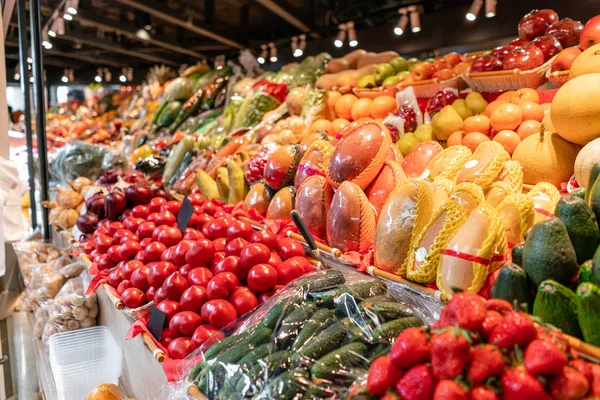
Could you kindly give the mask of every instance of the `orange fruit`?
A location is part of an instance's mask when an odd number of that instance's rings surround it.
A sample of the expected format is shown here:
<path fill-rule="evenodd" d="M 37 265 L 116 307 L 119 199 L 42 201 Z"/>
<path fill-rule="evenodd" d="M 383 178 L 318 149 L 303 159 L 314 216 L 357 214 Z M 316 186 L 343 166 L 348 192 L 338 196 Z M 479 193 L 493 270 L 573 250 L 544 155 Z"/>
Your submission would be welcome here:
<path fill-rule="evenodd" d="M 509 102 L 511 102 L 511 101 L 513 97 L 516 93 L 517 92 L 513 90 L 502 93 L 496 100 L 497 100 Z"/>
<path fill-rule="evenodd" d="M 350 123 L 351 122 L 346 119 L 342 118 L 338 118 L 334 120 L 333 119 L 332 123 L 334 134 L 335 135 L 337 135 L 342 129 L 350 124 Z"/>
<path fill-rule="evenodd" d="M 544 116 L 544 108 L 540 105 L 531 101 L 522 101 L 517 104 L 522 113 L 522 120 L 532 120 L 541 121 Z"/>
<path fill-rule="evenodd" d="M 484 142 L 490 141 L 490 140 L 487 136 L 482 133 L 478 132 L 471 132 L 463 137 L 462 141 L 462 145 L 468 147 L 473 153 L 479 145 L 480 144 Z"/>
<path fill-rule="evenodd" d="M 467 117 L 463 123 L 463 131 L 465 135 L 472 132 L 479 132 L 488 135 L 490 130 L 490 121 L 488 117 L 484 115 L 477 115 L 475 116 Z"/>
<path fill-rule="evenodd" d="M 358 99 L 355 95 L 351 94 L 345 94 L 340 97 L 336 102 L 334 107 L 336 115 L 339 118 L 352 119 L 351 112 L 352 107 Z"/>
<path fill-rule="evenodd" d="M 512 155 L 514 151 L 518 145 L 521 141 L 520 136 L 515 132 L 511 130 L 503 130 L 498 132 L 494 138 L 493 141 L 500 143 L 504 147 L 508 153 Z"/>
<path fill-rule="evenodd" d="M 333 126 L 332 122 L 326 119 L 316 119 L 310 126 L 309 131 L 311 132 L 315 132 L 320 130 L 325 132 L 328 134 L 327 135 L 331 136 L 335 134 L 334 126 Z"/>
<path fill-rule="evenodd" d="M 374 99 L 373 100 L 370 105 L 370 115 L 374 118 L 384 118 L 396 110 L 397 106 L 395 98 L 391 96 L 383 95 L 385 96 L 379 96 Z"/>
<path fill-rule="evenodd" d="M 336 91 L 329 91 L 328 94 L 328 110 L 329 108 L 331 115 L 333 113 L 332 118 L 336 118 L 335 111 L 335 105 L 341 96 L 342 96 L 340 92 Z"/>
<path fill-rule="evenodd" d="M 531 135 L 537 133 L 541 132 L 541 125 L 542 125 L 539 121 L 533 120 L 527 120 L 522 122 L 516 131 L 520 138 L 522 140 Z"/>
<path fill-rule="evenodd" d="M 456 145 L 460 145 L 462 144 L 463 136 L 463 131 L 457 131 L 453 133 L 447 138 L 447 147 L 453 146 Z"/>
<path fill-rule="evenodd" d="M 509 102 L 502 100 L 496 100 L 490 103 L 486 107 L 484 111 L 484 115 L 490 118 L 492 113 L 501 105 Z"/>
<path fill-rule="evenodd" d="M 518 105 L 507 103 L 501 105 L 494 111 L 492 113 L 490 117 L 490 125 L 497 131 L 506 130 L 515 130 L 521 124 L 522 120 L 522 113 Z"/>
<path fill-rule="evenodd" d="M 363 118 L 370 117 L 370 107 L 373 100 L 366 98 L 360 98 L 352 105 L 351 112 L 351 116 L 352 120 L 357 120 Z"/>
<path fill-rule="evenodd" d="M 510 101 L 515 104 L 521 101 L 531 101 L 539 104 L 539 96 L 538 92 L 534 89 L 528 88 L 522 88 L 515 91 Z"/>

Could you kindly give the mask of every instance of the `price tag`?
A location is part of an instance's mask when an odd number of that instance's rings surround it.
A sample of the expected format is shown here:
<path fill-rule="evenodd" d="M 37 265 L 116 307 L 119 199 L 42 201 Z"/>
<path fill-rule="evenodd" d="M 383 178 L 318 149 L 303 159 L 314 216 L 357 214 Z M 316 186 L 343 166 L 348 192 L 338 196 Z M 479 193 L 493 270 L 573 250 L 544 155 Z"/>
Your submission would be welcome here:
<path fill-rule="evenodd" d="M 153 305 L 151 310 L 150 317 L 148 323 L 148 329 L 153 336 L 158 342 L 159 340 L 160 342 L 165 320 L 166 316 L 167 315 Z"/>
<path fill-rule="evenodd" d="M 182 234 L 183 234 L 188 225 L 190 219 L 194 211 L 193 206 L 187 196 L 182 200 L 182 205 L 178 214 L 177 219 L 177 225 Z"/>

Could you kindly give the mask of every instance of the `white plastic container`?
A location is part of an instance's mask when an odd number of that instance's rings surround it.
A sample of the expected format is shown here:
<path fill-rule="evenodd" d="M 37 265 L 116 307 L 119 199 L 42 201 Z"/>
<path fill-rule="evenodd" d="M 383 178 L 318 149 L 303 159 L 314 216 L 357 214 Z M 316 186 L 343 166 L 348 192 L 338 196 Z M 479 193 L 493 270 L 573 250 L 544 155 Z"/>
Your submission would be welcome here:
<path fill-rule="evenodd" d="M 99 326 L 90 328 L 55 334 L 49 338 L 49 359 L 57 390 L 59 400 L 78 400 L 85 399 L 91 390 L 96 386 L 102 383 L 112 383 L 117 385 L 122 372 L 122 351 L 107 327 Z"/>

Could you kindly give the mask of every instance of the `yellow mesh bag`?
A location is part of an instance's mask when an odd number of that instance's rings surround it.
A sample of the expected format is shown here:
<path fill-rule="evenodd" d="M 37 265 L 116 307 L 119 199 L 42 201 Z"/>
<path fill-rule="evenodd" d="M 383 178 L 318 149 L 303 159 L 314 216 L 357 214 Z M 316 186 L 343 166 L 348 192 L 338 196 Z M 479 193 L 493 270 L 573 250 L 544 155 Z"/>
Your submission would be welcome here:
<path fill-rule="evenodd" d="M 498 177 L 498 182 L 503 182 L 509 185 L 513 193 L 521 193 L 523 188 L 523 170 L 521 165 L 518 161 L 510 160 L 505 162 L 501 171 Z"/>
<path fill-rule="evenodd" d="M 528 196 L 521 193 L 515 193 L 506 197 L 500 205 L 496 209 L 503 223 L 504 230 L 509 247 L 513 246 L 524 241 L 524 235 L 533 225 L 535 217 L 535 212 L 533 200 Z"/>
<path fill-rule="evenodd" d="M 455 201 L 464 208 L 467 215 L 480 204 L 484 202 L 485 198 L 481 187 L 473 183 L 465 182 L 455 185 L 450 194 L 450 198 Z"/>
<path fill-rule="evenodd" d="M 471 150 L 467 146 L 458 145 L 449 147 L 438 154 L 430 161 L 421 176 L 422 179 L 428 179 L 445 178 L 454 181 L 460 171 L 467 161 L 471 158 L 472 154 Z"/>
<path fill-rule="evenodd" d="M 508 259 L 509 251 L 505 234 L 504 230 L 500 230 L 499 236 L 496 242 L 496 246 L 492 254 L 488 275 L 491 274 L 504 265 Z"/>
<path fill-rule="evenodd" d="M 490 204 L 491 206 L 496 207 L 509 195 L 513 193 L 513 191 L 508 183 L 497 181 L 490 185 L 485 194 L 486 203 Z"/>
<path fill-rule="evenodd" d="M 405 262 L 407 274 L 407 278 L 412 281 L 427 284 L 436 280 L 437 268 L 443 252 L 451 238 L 466 220 L 466 215 L 463 209 L 457 202 L 449 201 L 438 210 L 419 234 L 413 236 L 409 250 L 408 257 Z"/>
<path fill-rule="evenodd" d="M 449 201 L 451 192 L 454 186 L 453 182 L 448 179 L 444 178 L 436 178 L 433 183 L 433 213 L 440 209 L 445 203 Z"/>
<path fill-rule="evenodd" d="M 466 162 L 456 178 L 456 183 L 469 182 L 475 183 L 485 189 L 495 181 L 503 167 L 504 163 L 510 159 L 510 156 L 501 144 L 493 141 L 489 141 L 480 144 L 475 151 L 470 159 Z"/>
<path fill-rule="evenodd" d="M 334 148 L 328 140 L 319 139 L 312 143 L 302 157 L 297 169 L 294 181 L 294 185 L 298 189 L 303 182 L 308 178 L 315 175 L 320 176 L 325 176 L 327 165 L 332 154 L 333 154 Z"/>
<path fill-rule="evenodd" d="M 533 200 L 535 212 L 534 224 L 541 222 L 554 216 L 554 211 L 560 198 L 560 194 L 557 188 L 552 184 L 545 182 L 540 182 L 533 187 L 527 195 Z"/>

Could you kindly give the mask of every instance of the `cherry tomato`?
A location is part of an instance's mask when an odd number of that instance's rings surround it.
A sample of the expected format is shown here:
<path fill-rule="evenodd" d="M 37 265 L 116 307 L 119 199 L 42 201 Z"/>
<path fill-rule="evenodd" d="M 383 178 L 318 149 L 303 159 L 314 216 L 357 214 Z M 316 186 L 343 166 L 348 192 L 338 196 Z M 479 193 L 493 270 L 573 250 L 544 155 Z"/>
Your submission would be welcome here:
<path fill-rule="evenodd" d="M 112 221 L 111 221 L 108 219 L 103 219 L 98 222 L 98 228 L 96 231 L 97 233 L 108 234 L 108 227 Z"/>
<path fill-rule="evenodd" d="M 239 257 L 242 250 L 248 245 L 248 241 L 242 238 L 234 238 L 226 244 L 225 248 L 225 252 L 227 256 L 235 256 Z"/>
<path fill-rule="evenodd" d="M 225 218 L 229 216 L 229 214 L 222 209 L 218 209 L 214 214 L 214 218 Z"/>
<path fill-rule="evenodd" d="M 119 251 L 120 245 L 112 245 L 108 250 L 106 254 L 110 257 L 110 259 L 117 263 L 121 261 L 122 261 L 122 259 L 119 254 Z"/>
<path fill-rule="evenodd" d="M 189 240 L 196 241 L 204 238 L 204 236 L 197 230 L 193 228 L 187 227 L 189 228 L 186 228 L 183 236 L 183 240 Z"/>
<path fill-rule="evenodd" d="M 169 329 L 177 329 L 184 335 L 191 336 L 194 332 L 196 328 L 202 324 L 202 318 L 197 313 L 189 311 L 180 311 L 179 313 L 175 314 L 172 318 L 169 323 Z"/>
<path fill-rule="evenodd" d="M 144 265 L 143 263 L 137 260 L 130 260 L 123 264 L 122 268 L 122 273 L 123 279 L 129 280 L 133 272 Z"/>
<path fill-rule="evenodd" d="M 209 269 L 214 270 L 215 266 L 222 260 L 226 257 L 225 253 L 221 251 L 222 252 L 216 252 L 208 266 Z"/>
<path fill-rule="evenodd" d="M 165 314 L 164 326 L 168 326 L 173 316 L 180 312 L 181 310 L 180 304 L 176 301 L 166 299 L 159 303 L 156 307 Z M 155 296 L 156 299 L 156 293 Z M 156 305 L 156 300 L 155 303 Z"/>
<path fill-rule="evenodd" d="M 154 295 L 154 302 L 155 304 L 159 304 L 167 299 L 162 288 L 162 287 L 158 288 L 157 288 Z"/>
<path fill-rule="evenodd" d="M 222 272 L 230 272 L 236 275 L 239 280 L 244 280 L 248 272 L 241 267 L 239 257 L 233 256 L 228 256 L 224 258 L 224 259 L 217 263 L 213 269 L 214 275 L 218 274 Z"/>
<path fill-rule="evenodd" d="M 241 267 L 247 270 L 251 268 L 252 266 L 263 263 L 268 263 L 271 257 L 271 253 L 268 247 L 262 244 L 258 243 L 254 243 L 248 245 L 241 251 L 240 256 Z"/>
<path fill-rule="evenodd" d="M 114 237 L 115 233 L 120 229 L 123 229 L 124 227 L 122 223 L 117 221 L 112 221 L 108 226 L 108 235 L 112 237 Z"/>
<path fill-rule="evenodd" d="M 149 209 L 150 213 L 155 213 L 160 212 L 161 206 L 167 203 L 167 200 L 162 197 L 155 197 L 153 198 L 152 198 L 149 204 Z"/>
<path fill-rule="evenodd" d="M 94 240 L 94 248 L 99 252 L 103 254 L 107 252 L 109 248 L 113 245 L 114 241 L 112 237 L 104 235 L 98 235 Z"/>
<path fill-rule="evenodd" d="M 141 224 L 145 222 L 145 219 L 132 217 L 130 216 L 124 220 L 124 224 L 125 228 L 132 232 L 136 232 L 136 231 Z"/>
<path fill-rule="evenodd" d="M 172 200 L 170 201 L 169 201 L 161 207 L 161 211 L 167 211 L 175 215 L 179 213 L 181 206 L 181 201 Z"/>
<path fill-rule="evenodd" d="M 200 286 L 196 286 L 194 285 L 185 290 L 180 299 L 181 310 L 186 311 L 192 311 L 200 313 L 201 309 L 203 305 L 207 300 L 207 288 Z"/>
<path fill-rule="evenodd" d="M 161 287 L 168 277 L 172 274 L 178 270 L 173 264 L 169 262 L 162 262 L 154 262 L 147 265 L 151 266 L 147 276 L 148 282 L 151 286 L 157 287 Z"/>
<path fill-rule="evenodd" d="M 167 210 L 160 212 L 156 218 L 155 222 L 157 226 L 165 225 L 169 225 L 170 226 L 176 223 L 176 218 L 174 214 Z"/>
<path fill-rule="evenodd" d="M 123 303 L 127 308 L 134 309 L 140 307 L 145 304 L 146 304 L 146 300 L 145 293 L 141 290 L 135 287 L 131 287 L 124 290 L 121 295 L 121 299 Z"/>
<path fill-rule="evenodd" d="M 101 254 L 96 258 L 96 262 L 99 270 L 101 271 L 110 269 L 114 267 L 115 267 L 116 263 L 110 258 L 108 254 Z"/>
<path fill-rule="evenodd" d="M 172 300 L 179 300 L 184 291 L 188 288 L 188 282 L 186 278 L 177 271 L 175 271 L 166 279 L 161 287 L 163 288 L 166 297 Z"/>
<path fill-rule="evenodd" d="M 94 249 L 90 254 L 89 252 L 90 259 L 95 262 L 96 262 L 96 258 L 98 258 L 102 253 L 101 254 L 98 250 Z"/>
<path fill-rule="evenodd" d="M 144 265 L 132 272 L 130 279 L 134 287 L 135 287 L 141 290 L 146 290 L 150 286 L 148 281 L 148 277 L 150 266 Z"/>
<path fill-rule="evenodd" d="M 311 268 L 310 262 L 304 257 L 295 256 L 297 257 L 292 257 L 278 265 L 276 269 L 278 277 L 278 284 L 284 285 L 306 273 L 307 268 Z"/>
<path fill-rule="evenodd" d="M 141 238 L 143 238 L 152 237 L 153 233 L 156 228 L 156 225 L 152 222 L 145 222 L 141 224 L 140 225 L 136 231 L 136 234 Z"/>
<path fill-rule="evenodd" d="M 192 344 L 195 349 L 203 345 L 210 338 L 214 335 L 216 336 L 220 333 L 221 338 L 224 338 L 224 333 L 220 332 L 219 330 L 208 324 L 204 324 L 197 327 L 192 337 Z"/>
<path fill-rule="evenodd" d="M 119 256 L 124 260 L 128 260 L 133 259 L 138 252 L 142 250 L 142 248 L 139 242 L 131 240 L 127 240 L 122 244 L 120 245 L 119 250 Z"/>
<path fill-rule="evenodd" d="M 168 346 L 169 356 L 174 359 L 183 359 L 193 351 L 192 342 L 189 337 L 179 337 L 172 340 Z"/>
<path fill-rule="evenodd" d="M 110 272 L 107 277 L 107 281 L 109 285 L 116 288 L 121 282 L 123 280 L 122 271 L 120 268 L 116 268 Z"/>
<path fill-rule="evenodd" d="M 119 296 L 121 296 L 126 289 L 133 287 L 131 282 L 128 280 L 124 280 L 119 283 L 120 284 L 116 287 L 116 291 Z"/>
<path fill-rule="evenodd" d="M 255 291 L 260 292 L 264 292 L 274 288 L 277 283 L 278 279 L 277 272 L 275 268 L 268 264 L 258 264 L 251 268 L 248 274 L 247 281 L 250 288 Z"/>
<path fill-rule="evenodd" d="M 277 251 L 278 253 L 284 260 L 296 256 L 304 256 L 305 254 L 304 249 L 302 245 L 298 240 L 291 238 L 282 238 L 278 240 Z"/>
<path fill-rule="evenodd" d="M 263 293 L 260 293 L 258 297 L 259 303 L 259 304 L 263 304 L 264 303 L 272 297 L 276 292 L 275 290 L 271 290 Z"/>
<path fill-rule="evenodd" d="M 154 300 L 155 293 L 157 289 L 156 288 L 151 286 L 146 291 L 146 298 L 147 302 L 150 302 Z"/>
<path fill-rule="evenodd" d="M 190 265 L 189 264 L 185 264 L 179 268 L 179 272 L 185 277 L 187 278 L 190 270 L 192 269 Z"/>
<path fill-rule="evenodd" d="M 145 237 L 140 241 L 140 245 L 145 249 L 145 247 L 149 245 L 149 244 L 153 242 L 152 238 L 150 237 Z"/>
<path fill-rule="evenodd" d="M 203 320 L 209 323 L 213 326 L 220 329 L 237 319 L 237 312 L 232 304 L 226 300 L 217 299 L 219 300 L 211 300 L 204 304 L 201 311 L 201 315 Z"/>
<path fill-rule="evenodd" d="M 205 199 L 203 195 L 200 193 L 192 193 L 187 196 L 189 198 L 188 199 L 193 206 L 200 206 L 204 203 Z"/>
<path fill-rule="evenodd" d="M 227 240 L 230 241 L 236 238 L 240 238 L 244 239 L 249 242 L 254 232 L 252 225 L 246 222 L 242 221 L 235 221 L 227 230 Z"/>
<path fill-rule="evenodd" d="M 185 255 L 185 262 L 194 268 L 206 266 L 213 258 L 215 252 L 215 248 L 213 243 L 209 240 L 205 239 L 200 239 L 193 243 L 192 245 Z"/>
<path fill-rule="evenodd" d="M 145 248 L 146 255 L 146 259 L 150 261 L 159 261 L 164 251 L 166 251 L 167 247 L 163 243 L 159 242 L 153 242 L 148 245 Z"/>
<path fill-rule="evenodd" d="M 249 242 L 256 243 L 260 243 L 265 245 L 271 250 L 275 250 L 277 247 L 277 241 L 278 243 L 277 235 L 271 231 L 267 229 L 263 229 L 254 233 L 251 238 Z"/>
<path fill-rule="evenodd" d="M 136 218 L 141 218 L 146 219 L 149 215 L 150 214 L 149 207 L 145 205 L 138 205 L 134 207 L 133 207 L 131 215 Z"/>
<path fill-rule="evenodd" d="M 158 233 L 157 241 L 164 243 L 167 247 L 174 246 L 182 240 L 182 236 L 181 232 L 177 229 L 169 226 L 167 226 Z"/>
<path fill-rule="evenodd" d="M 194 268 L 190 270 L 187 277 L 188 281 L 191 285 L 196 285 L 206 287 L 209 281 L 213 278 L 214 274 L 208 269 L 203 267 L 197 267 L 199 268 Z"/>
<path fill-rule="evenodd" d="M 278 252 L 273 251 L 270 256 L 270 260 L 266 263 L 273 266 L 273 267 L 277 267 L 278 266 L 283 262 L 281 258 L 277 253 Z"/>
<path fill-rule="evenodd" d="M 191 248 L 193 246 L 194 242 L 190 240 L 181 240 L 175 247 L 173 257 L 173 261 L 175 265 L 180 266 L 186 264 L 186 259 L 185 261 L 186 254 Z"/>
<path fill-rule="evenodd" d="M 234 307 L 238 315 L 241 316 L 252 310 L 258 306 L 258 300 L 255 294 L 249 288 L 245 287 L 237 287 L 228 299 Z"/>
<path fill-rule="evenodd" d="M 180 337 L 180 333 L 177 331 L 172 331 L 168 328 L 164 328 L 161 334 L 161 338 L 160 342 L 163 347 L 168 348 L 169 345 L 172 341 L 178 337 Z"/>

